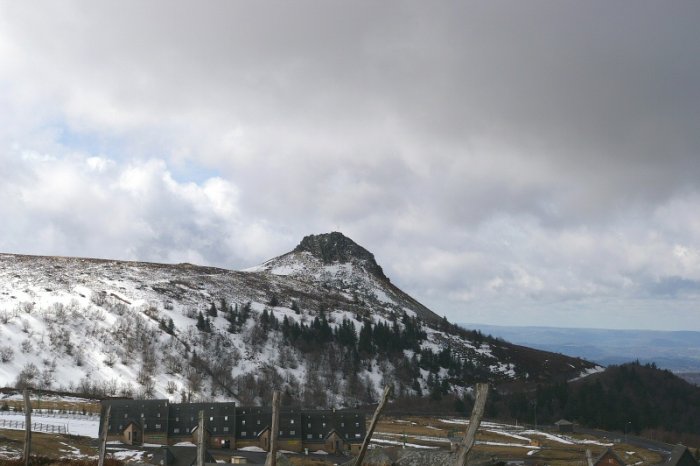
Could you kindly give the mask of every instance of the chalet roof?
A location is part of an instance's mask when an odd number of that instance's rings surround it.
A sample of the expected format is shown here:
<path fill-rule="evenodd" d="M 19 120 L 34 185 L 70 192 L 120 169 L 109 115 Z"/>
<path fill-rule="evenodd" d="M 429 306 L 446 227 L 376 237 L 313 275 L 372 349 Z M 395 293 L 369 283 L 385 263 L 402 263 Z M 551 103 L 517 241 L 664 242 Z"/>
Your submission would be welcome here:
<path fill-rule="evenodd" d="M 567 425 L 573 425 L 573 423 L 565 419 L 560 419 L 560 420 L 554 423 L 554 424 L 558 426 Z"/>
<path fill-rule="evenodd" d="M 689 455 L 693 462 L 697 464 L 697 462 L 690 452 L 686 446 L 679 444 L 673 448 L 671 455 L 667 461 L 664 466 L 674 466 L 680 463 L 681 460 L 685 454 Z"/>
<path fill-rule="evenodd" d="M 256 438 L 262 436 L 265 431 L 270 430 L 271 430 L 271 427 L 269 425 L 265 425 L 256 435 Z"/>
<path fill-rule="evenodd" d="M 626 465 L 626 464 L 620 457 L 620 456 L 615 453 L 614 450 L 610 449 L 611 448 L 606 448 L 606 450 L 601 453 L 593 462 L 594 465 L 596 465 L 608 454 L 612 456 L 622 465 Z"/>
<path fill-rule="evenodd" d="M 197 430 L 199 426 L 197 425 L 190 430 L 190 433 L 194 434 Z M 211 434 L 211 432 L 209 428 L 205 426 L 204 430 L 207 434 Z"/>
<path fill-rule="evenodd" d="M 142 427 L 141 423 L 136 420 L 132 418 L 131 418 L 127 420 L 127 422 L 122 430 L 122 431 L 126 429 L 131 425 L 133 424 L 135 426 L 140 429 L 142 429 Z"/>
<path fill-rule="evenodd" d="M 339 433 L 336 429 L 332 429 L 326 434 L 325 438 L 326 440 L 334 434 L 335 434 L 341 439 L 346 440 L 346 438 L 340 431 Z"/>

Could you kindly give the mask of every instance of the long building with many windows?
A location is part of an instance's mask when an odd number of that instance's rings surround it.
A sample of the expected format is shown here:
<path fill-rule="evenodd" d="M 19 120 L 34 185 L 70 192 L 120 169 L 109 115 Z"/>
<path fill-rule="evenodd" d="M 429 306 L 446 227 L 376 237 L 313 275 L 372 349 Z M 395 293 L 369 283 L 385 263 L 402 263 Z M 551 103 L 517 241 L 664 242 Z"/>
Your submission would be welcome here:
<path fill-rule="evenodd" d="M 269 451 L 272 413 L 269 408 L 236 406 L 234 402 L 216 403 L 171 403 L 166 399 L 152 400 L 106 400 L 102 402 L 102 420 L 106 413 L 107 406 L 111 406 L 107 434 L 108 440 L 118 440 L 131 445 L 153 444 L 172 445 L 184 442 L 196 442 L 200 410 L 204 413 L 205 438 L 209 447 L 233 449 L 251 446 L 256 446 Z M 356 410 L 301 410 L 284 408 L 280 410 L 278 439 L 279 449 L 301 452 L 307 449 L 311 451 L 322 450 L 332 453 L 358 452 L 365 435 L 365 414 Z M 99 428 L 102 435 L 103 421 Z"/>

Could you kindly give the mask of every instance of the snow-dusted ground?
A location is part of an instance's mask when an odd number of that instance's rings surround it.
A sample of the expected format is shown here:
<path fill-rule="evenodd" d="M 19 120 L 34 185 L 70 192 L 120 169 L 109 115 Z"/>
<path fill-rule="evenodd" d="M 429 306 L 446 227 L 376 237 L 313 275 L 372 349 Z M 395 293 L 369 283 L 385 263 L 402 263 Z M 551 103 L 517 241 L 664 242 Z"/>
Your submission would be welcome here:
<path fill-rule="evenodd" d="M 178 401 L 189 392 L 195 400 L 240 401 L 230 394 L 213 389 L 210 377 L 193 383 L 191 361 L 194 352 L 231 368 L 230 378 L 253 377 L 257 380 L 265 369 L 272 368 L 283 382 L 298 381 L 299 390 L 308 385 L 307 377 L 319 367 L 309 368 L 304 355 L 284 343 L 278 333 L 271 332 L 263 343 L 255 345 L 254 319 L 250 319 L 238 332 L 228 333 L 228 320 L 221 314 L 211 318 L 212 334 L 204 334 L 196 329 L 197 317 L 223 298 L 230 304 L 251 303 L 252 316 L 259 316 L 266 308 L 278 318 L 309 325 L 322 305 L 334 303 L 327 313 L 332 328 L 347 318 L 359 332 L 364 319 L 352 309 L 358 302 L 374 322 L 388 322 L 391 313 L 406 313 L 422 317 L 435 315 L 371 270 L 373 265 L 358 259 L 345 263 L 324 263 L 308 251 L 282 255 L 244 273 L 186 264 L 170 265 L 55 257 L 35 257 L 0 254 L 0 386 L 15 386 L 21 377 L 40 388 L 73 392 L 102 392 L 107 395 L 158 397 Z M 514 364 L 498 361 L 488 344 L 481 344 L 425 326 L 428 337 L 421 347 L 438 352 L 448 346 L 479 366 L 489 368 L 495 377 L 512 377 L 516 374 Z M 376 359 L 361 369 L 359 376 L 379 397 L 384 381 L 392 378 L 393 364 L 378 364 Z M 349 398 L 345 381 L 338 374 L 326 373 L 310 383 L 338 387 L 328 394 L 329 405 L 353 404 L 359 400 Z M 424 393 L 427 389 L 427 371 L 422 371 L 418 381 Z M 461 396 L 469 387 L 453 385 L 452 389 Z M 292 310 L 292 299 L 303 304 L 300 313 Z M 272 295 L 280 298 L 279 306 L 270 305 Z M 171 321 L 174 326 L 170 334 L 162 327 Z"/>
<path fill-rule="evenodd" d="M 65 427 L 67 434 L 76 435 L 94 438 L 98 438 L 99 424 L 99 418 L 92 416 L 85 416 L 83 420 L 75 417 L 65 418 L 32 414 L 31 418 L 32 424 L 39 423 Z M 21 413 L 4 412 L 0 417 L 0 422 L 3 420 L 25 422 L 25 415 Z M 14 429 L 11 427 L 5 426 L 6 429 Z M 25 430 L 23 427 L 15 430 Z"/>

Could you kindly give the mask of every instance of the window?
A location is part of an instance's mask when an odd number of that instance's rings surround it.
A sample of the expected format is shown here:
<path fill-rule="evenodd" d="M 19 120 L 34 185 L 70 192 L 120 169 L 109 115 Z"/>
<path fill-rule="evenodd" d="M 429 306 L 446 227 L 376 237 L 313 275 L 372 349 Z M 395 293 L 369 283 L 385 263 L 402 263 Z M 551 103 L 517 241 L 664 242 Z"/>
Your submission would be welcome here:
<path fill-rule="evenodd" d="M 289 432 L 290 436 L 294 436 L 295 435 L 295 431 L 293 430 L 292 430 Z"/>
<path fill-rule="evenodd" d="M 146 415 L 142 412 L 140 415 L 141 418 L 144 418 L 145 416 Z"/>
<path fill-rule="evenodd" d="M 310 421 L 307 425 L 308 428 L 311 428 L 311 424 Z"/>
<path fill-rule="evenodd" d="M 161 413 L 159 411 L 157 414 L 158 419 L 159 418 L 161 417 Z"/>
<path fill-rule="evenodd" d="M 355 436 L 355 438 L 361 438 L 361 434 L 360 433 L 356 433 Z"/>
<path fill-rule="evenodd" d="M 217 432 L 217 428 L 215 427 L 213 427 L 213 432 Z"/>
<path fill-rule="evenodd" d="M 180 429 L 178 428 L 174 428 L 173 431 L 174 434 L 178 434 L 180 433 Z"/>
<path fill-rule="evenodd" d="M 230 427 L 227 426 L 223 427 L 223 432 L 229 432 L 229 428 Z"/>
<path fill-rule="evenodd" d="M 147 425 L 148 424 L 144 423 L 144 430 L 147 429 Z"/>
<path fill-rule="evenodd" d="M 121 432 L 122 429 L 122 425 L 119 425 L 118 428 Z"/>
<path fill-rule="evenodd" d="M 242 425 L 246 425 L 246 420 L 244 419 L 241 421 Z"/>
<path fill-rule="evenodd" d="M 242 437 L 246 437 L 247 436 L 247 432 L 246 431 L 242 431 L 241 434 Z"/>
<path fill-rule="evenodd" d="M 281 429 L 279 432 L 280 437 L 281 436 L 283 435 L 283 431 Z"/>
<path fill-rule="evenodd" d="M 261 424 L 261 420 L 259 418 L 257 421 L 257 425 L 260 425 Z"/>
<path fill-rule="evenodd" d="M 290 422 L 290 424 L 294 424 L 295 423 L 294 419 L 291 419 Z"/>
<path fill-rule="evenodd" d="M 161 424 L 155 424 L 155 429 L 161 429 Z"/>
<path fill-rule="evenodd" d="M 228 416 L 226 416 L 228 415 L 224 416 L 224 420 L 227 421 L 228 421 Z"/>
<path fill-rule="evenodd" d="M 361 426 L 360 425 L 359 422 L 356 422 L 355 425 L 357 427 Z"/>
<path fill-rule="evenodd" d="M 340 426 L 341 424 L 341 428 L 342 427 L 346 426 L 344 424 L 344 422 L 341 422 Z"/>
<path fill-rule="evenodd" d="M 307 434 L 307 439 L 312 439 L 313 437 L 313 435 L 311 434 Z"/>
<path fill-rule="evenodd" d="M 179 417 L 176 416 L 175 419 L 176 422 L 179 422 Z"/>
<path fill-rule="evenodd" d="M 319 434 L 318 438 L 319 436 L 319 439 L 321 439 L 323 438 L 323 434 Z"/>
<path fill-rule="evenodd" d="M 124 416 L 125 420 L 128 416 L 128 413 L 125 413 Z"/>

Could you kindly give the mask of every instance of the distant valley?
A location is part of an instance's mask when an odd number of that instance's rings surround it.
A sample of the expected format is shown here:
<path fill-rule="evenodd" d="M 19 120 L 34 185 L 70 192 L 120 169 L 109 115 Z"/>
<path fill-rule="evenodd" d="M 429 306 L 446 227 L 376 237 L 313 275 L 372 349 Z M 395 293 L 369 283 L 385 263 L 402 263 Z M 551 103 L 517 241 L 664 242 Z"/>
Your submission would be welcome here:
<path fill-rule="evenodd" d="M 579 357 L 596 362 L 605 366 L 638 360 L 642 363 L 654 363 L 659 367 L 677 373 L 693 383 L 700 383 L 700 332 L 692 331 L 667 331 L 588 329 L 545 327 L 534 326 L 527 327 L 502 326 L 464 323 L 460 325 L 468 329 L 476 329 L 484 333 L 515 343 L 543 350 Z"/>

